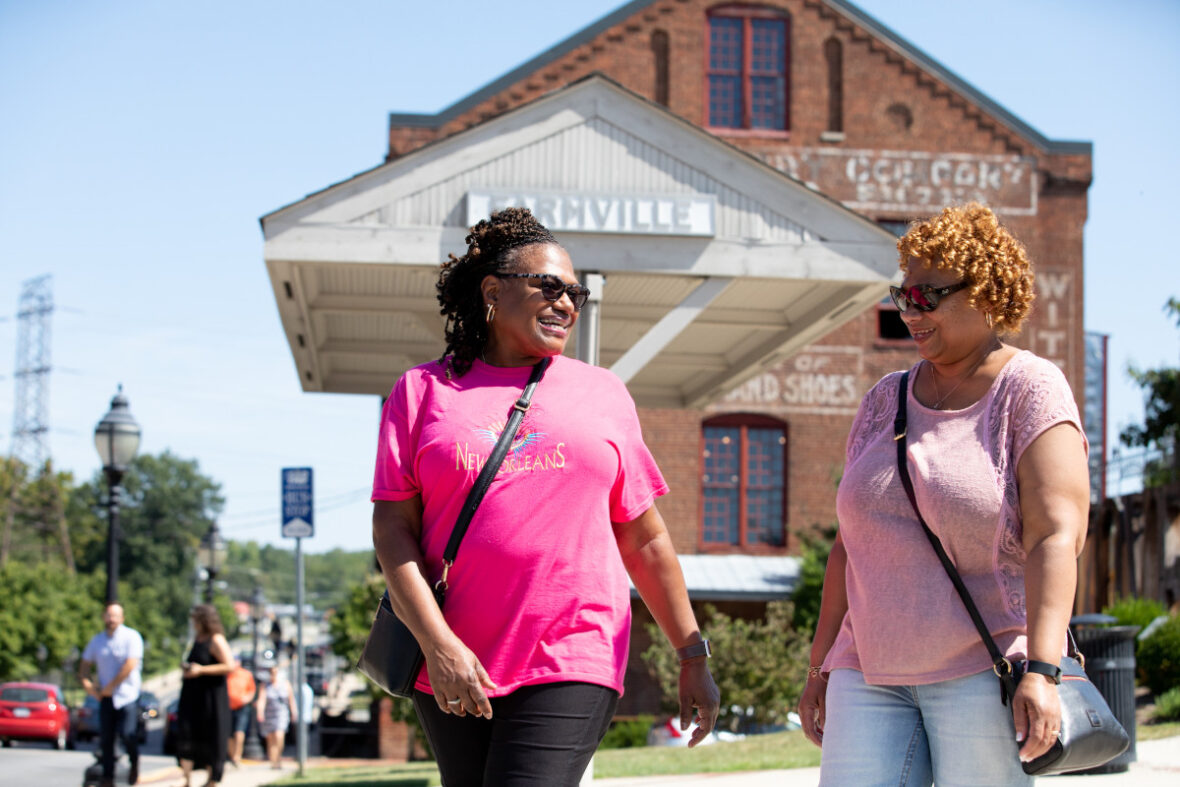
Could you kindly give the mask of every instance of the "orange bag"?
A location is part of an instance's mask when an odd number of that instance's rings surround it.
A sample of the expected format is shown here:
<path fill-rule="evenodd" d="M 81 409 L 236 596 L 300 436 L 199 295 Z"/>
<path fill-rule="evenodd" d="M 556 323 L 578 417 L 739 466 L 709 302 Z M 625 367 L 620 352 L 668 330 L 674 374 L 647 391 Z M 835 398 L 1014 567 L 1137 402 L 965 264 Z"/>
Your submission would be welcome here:
<path fill-rule="evenodd" d="M 237 710 L 253 700 L 255 692 L 255 681 L 251 671 L 239 666 L 227 675 L 226 680 L 230 706 L 231 710 Z"/>

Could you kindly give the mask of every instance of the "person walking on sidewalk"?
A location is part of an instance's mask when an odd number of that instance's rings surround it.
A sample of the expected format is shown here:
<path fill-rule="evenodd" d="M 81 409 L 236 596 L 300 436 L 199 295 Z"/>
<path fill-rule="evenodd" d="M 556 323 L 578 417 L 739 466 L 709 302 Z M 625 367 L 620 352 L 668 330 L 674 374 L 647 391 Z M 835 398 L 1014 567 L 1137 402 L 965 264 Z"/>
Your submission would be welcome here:
<path fill-rule="evenodd" d="M 974 202 L 912 225 L 898 243 L 903 281 L 889 290 L 920 356 L 900 393 L 901 372 L 888 374 L 865 395 L 848 437 L 845 468 L 837 493 L 839 532 L 827 565 L 809 675 L 798 709 L 806 735 L 822 748 L 821 785 L 1031 785 L 1021 765 L 1047 752 L 1057 737 L 1062 713 L 1057 689 L 1076 584 L 1076 561 L 1084 544 L 1089 502 L 1087 446 L 1074 395 L 1057 365 L 1002 341 L 1020 329 L 1034 299 L 1033 276 L 1026 250 L 984 206 Z M 951 558 L 1001 653 L 1011 662 L 1026 661 L 1028 668 L 1007 708 L 988 651 L 917 518 L 915 505 Z M 906 398 L 905 465 L 913 481 L 916 502 L 912 506 L 901 481 L 895 427 L 900 395 Z"/>
<path fill-rule="evenodd" d="M 254 703 L 257 691 L 255 679 L 251 671 L 244 668 L 239 660 L 235 659 L 234 668 L 226 678 L 227 690 L 232 718 L 231 728 L 232 732 L 228 741 L 228 760 L 233 766 L 240 767 L 245 737 L 248 731 L 251 715 L 254 711 Z"/>
<path fill-rule="evenodd" d="M 447 321 L 445 357 L 407 371 L 396 384 L 383 410 L 372 498 L 374 544 L 393 607 L 421 644 L 426 664 L 417 679 L 413 703 L 447 785 L 576 785 L 611 721 L 623 687 L 631 625 L 629 577 L 680 659 L 679 697 L 681 730 L 697 720 L 689 745 L 700 743 L 715 726 L 720 696 L 706 663 L 710 650 L 697 625 L 671 539 L 654 501 L 669 490 L 643 438 L 634 402 L 618 376 L 561 354 L 591 292 L 577 282 L 569 254 L 527 208 L 509 207 L 472 226 L 465 255 L 444 262 L 435 288 Z M 461 509 L 526 382 L 539 365 L 544 373 L 510 450 L 475 514 L 448 579 L 442 556 Z M 449 589 L 442 611 L 429 589 L 440 578 Z"/>
<path fill-rule="evenodd" d="M 112 787 L 114 783 L 115 763 L 115 738 L 119 737 L 128 755 L 129 767 L 128 784 L 135 785 L 138 780 L 138 747 L 137 726 L 143 652 L 143 639 L 137 631 L 124 624 L 124 608 L 116 602 L 106 604 L 103 615 L 104 630 L 91 639 L 82 654 L 78 673 L 81 684 L 88 694 L 100 700 L 99 720 L 102 773 L 102 787 Z M 97 666 L 97 684 L 91 680 L 90 671 Z"/>
<path fill-rule="evenodd" d="M 233 670 L 234 660 L 216 609 L 207 603 L 193 607 L 192 616 L 195 638 L 183 667 L 183 681 L 178 707 L 178 728 L 177 751 L 187 787 L 194 768 L 209 770 L 209 779 L 205 787 L 216 786 L 222 778 L 227 755 L 228 739 L 231 728 L 231 715 L 225 677 Z"/>
<path fill-rule="evenodd" d="M 286 676 L 277 664 L 271 664 L 269 671 L 269 682 L 261 687 L 258 700 L 258 720 L 266 741 L 267 755 L 273 769 L 280 769 L 286 734 L 297 713 L 293 688 Z"/>

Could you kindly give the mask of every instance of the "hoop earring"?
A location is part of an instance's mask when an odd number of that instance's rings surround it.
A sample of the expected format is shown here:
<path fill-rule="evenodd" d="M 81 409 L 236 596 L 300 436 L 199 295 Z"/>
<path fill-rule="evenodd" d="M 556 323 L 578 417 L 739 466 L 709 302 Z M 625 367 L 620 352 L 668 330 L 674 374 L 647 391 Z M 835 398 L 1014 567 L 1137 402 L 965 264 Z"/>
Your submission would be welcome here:
<path fill-rule="evenodd" d="M 486 309 L 486 322 L 490 324 L 493 320 L 495 315 L 495 305 L 492 303 L 488 303 Z"/>

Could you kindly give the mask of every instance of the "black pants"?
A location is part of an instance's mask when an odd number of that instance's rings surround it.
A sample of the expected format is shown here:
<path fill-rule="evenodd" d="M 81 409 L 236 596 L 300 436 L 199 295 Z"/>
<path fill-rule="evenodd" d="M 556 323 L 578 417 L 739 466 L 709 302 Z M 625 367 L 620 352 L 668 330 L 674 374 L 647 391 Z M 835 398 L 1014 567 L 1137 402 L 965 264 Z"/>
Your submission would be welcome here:
<path fill-rule="evenodd" d="M 617 691 L 601 686 L 573 681 L 521 687 L 509 695 L 490 699 L 493 711 L 491 720 L 469 716 L 460 717 L 440 711 L 433 695 L 417 691 L 412 702 L 436 757 L 444 787 L 557 787 L 561 785 L 576 787 L 612 719 L 619 697 Z"/>
<path fill-rule="evenodd" d="M 102 778 L 113 779 L 115 771 L 115 737 L 119 737 L 127 753 L 131 765 L 138 764 L 138 744 L 137 729 L 138 703 L 134 701 L 118 709 L 114 708 L 112 697 L 103 697 L 100 703 L 100 744 L 102 756 Z"/>

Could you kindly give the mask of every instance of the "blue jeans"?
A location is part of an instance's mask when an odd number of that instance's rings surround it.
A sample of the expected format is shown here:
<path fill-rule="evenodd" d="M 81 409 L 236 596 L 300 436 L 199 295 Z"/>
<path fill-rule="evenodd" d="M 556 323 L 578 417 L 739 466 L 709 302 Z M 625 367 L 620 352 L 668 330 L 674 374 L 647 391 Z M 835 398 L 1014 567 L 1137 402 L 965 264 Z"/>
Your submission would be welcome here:
<path fill-rule="evenodd" d="M 935 782 L 940 787 L 1012 787 L 1033 785 L 1033 777 L 1024 774 L 1019 758 L 1011 709 L 1001 703 L 999 683 L 992 671 L 932 684 L 912 686 L 876 686 L 866 684 L 860 671 L 841 669 L 831 671 L 827 691 L 820 787 L 927 787 Z"/>
<path fill-rule="evenodd" d="M 102 769 L 102 778 L 107 779 L 114 778 L 116 757 L 115 750 L 116 736 L 121 740 L 129 758 L 129 763 L 134 767 L 138 762 L 138 747 L 137 726 L 139 711 L 137 701 L 133 701 L 118 709 L 114 709 L 112 697 L 103 697 L 100 703 L 100 742 Z"/>

